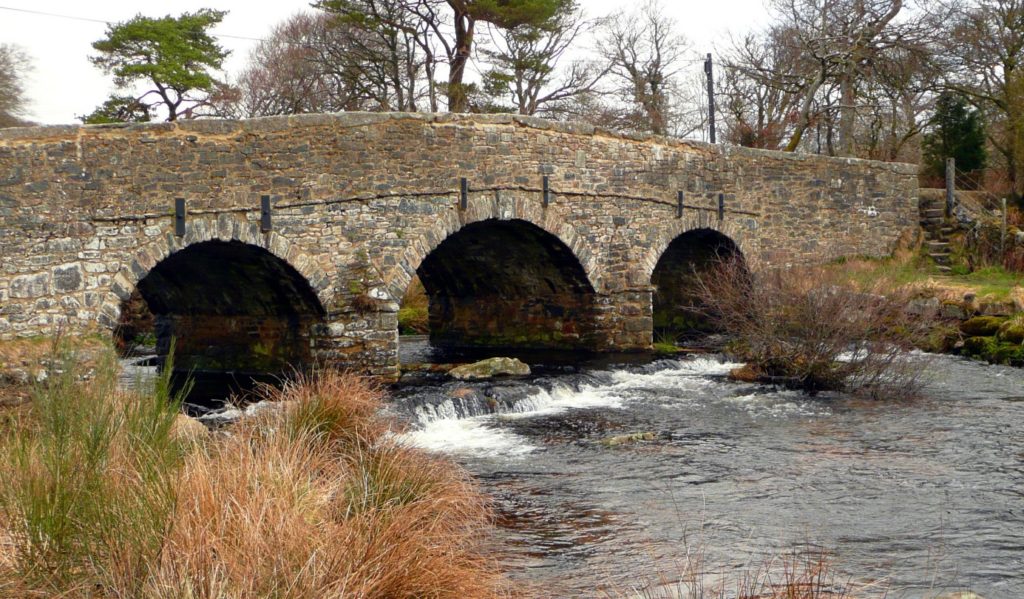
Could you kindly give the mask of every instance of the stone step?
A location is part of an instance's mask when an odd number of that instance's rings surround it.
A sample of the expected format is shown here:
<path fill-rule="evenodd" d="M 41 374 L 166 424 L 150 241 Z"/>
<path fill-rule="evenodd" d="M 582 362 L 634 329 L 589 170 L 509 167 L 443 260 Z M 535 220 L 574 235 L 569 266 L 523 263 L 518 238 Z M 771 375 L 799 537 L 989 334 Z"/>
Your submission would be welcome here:
<path fill-rule="evenodd" d="M 935 266 L 937 270 L 944 273 L 948 273 L 952 271 L 952 267 L 946 264 L 938 264 L 938 262 Z"/>
<path fill-rule="evenodd" d="M 918 210 L 922 217 L 929 218 L 942 218 L 946 215 L 944 209 L 938 208 L 930 208 L 928 209 L 924 209 Z"/>
<path fill-rule="evenodd" d="M 929 257 L 937 264 L 942 265 L 950 265 L 950 253 L 929 253 Z"/>
<path fill-rule="evenodd" d="M 934 240 L 932 241 L 928 241 L 927 243 L 930 249 L 936 252 L 941 252 L 949 249 L 949 242 L 938 240 Z"/>

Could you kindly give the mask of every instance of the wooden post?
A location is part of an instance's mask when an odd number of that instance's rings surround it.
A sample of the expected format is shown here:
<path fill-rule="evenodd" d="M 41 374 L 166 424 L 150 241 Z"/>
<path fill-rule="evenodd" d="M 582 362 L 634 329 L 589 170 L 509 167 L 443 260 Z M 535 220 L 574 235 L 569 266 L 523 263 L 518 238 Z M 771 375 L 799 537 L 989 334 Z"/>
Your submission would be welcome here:
<path fill-rule="evenodd" d="M 956 168 L 955 163 L 955 158 L 949 157 L 946 161 L 946 193 L 945 214 L 946 218 L 952 216 L 953 211 L 955 184 L 955 172 Z"/>
<path fill-rule="evenodd" d="M 1001 200 L 1002 220 L 1000 242 L 1000 252 L 1001 256 L 1005 255 L 1005 247 L 1007 232 L 1007 200 L 1004 196 Z"/>

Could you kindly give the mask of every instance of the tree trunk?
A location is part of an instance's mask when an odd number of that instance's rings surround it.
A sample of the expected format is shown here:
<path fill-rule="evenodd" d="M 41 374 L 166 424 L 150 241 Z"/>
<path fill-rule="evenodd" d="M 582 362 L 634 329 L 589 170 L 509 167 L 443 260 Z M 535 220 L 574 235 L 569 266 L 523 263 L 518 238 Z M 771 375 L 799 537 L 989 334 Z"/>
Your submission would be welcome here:
<path fill-rule="evenodd" d="M 457 8 L 454 19 L 455 41 L 455 52 L 450 67 L 448 87 L 449 112 L 459 113 L 466 112 L 468 108 L 468 98 L 463 80 L 465 68 L 471 53 L 473 38 L 473 33 L 475 22 L 466 11 Z"/>
<path fill-rule="evenodd" d="M 856 67 L 851 63 L 847 67 L 840 80 L 840 87 L 841 91 L 839 128 L 838 132 L 839 144 L 838 155 L 848 157 L 854 155 L 854 135 L 856 116 L 856 96 L 853 73 L 849 71 Z"/>

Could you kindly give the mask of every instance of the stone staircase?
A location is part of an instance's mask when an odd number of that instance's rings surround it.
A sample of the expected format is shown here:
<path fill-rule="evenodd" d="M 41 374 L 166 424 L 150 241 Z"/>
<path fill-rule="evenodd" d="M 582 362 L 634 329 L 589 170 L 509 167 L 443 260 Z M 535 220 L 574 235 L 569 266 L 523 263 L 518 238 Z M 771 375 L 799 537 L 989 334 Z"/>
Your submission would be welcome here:
<path fill-rule="evenodd" d="M 952 219 L 945 218 L 945 198 L 940 199 L 921 197 L 919 201 L 919 209 L 920 223 L 925 235 L 925 247 L 929 256 L 935 263 L 940 271 L 947 272 L 951 270 L 951 256 L 949 240 L 950 235 L 957 229 Z"/>

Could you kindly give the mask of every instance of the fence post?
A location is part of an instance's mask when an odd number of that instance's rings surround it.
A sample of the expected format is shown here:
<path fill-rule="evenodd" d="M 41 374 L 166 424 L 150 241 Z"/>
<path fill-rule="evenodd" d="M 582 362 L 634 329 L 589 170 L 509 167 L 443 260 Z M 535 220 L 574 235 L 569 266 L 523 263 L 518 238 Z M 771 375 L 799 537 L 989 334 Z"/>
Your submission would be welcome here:
<path fill-rule="evenodd" d="M 955 180 L 955 172 L 956 168 L 955 163 L 955 158 L 951 157 L 946 159 L 946 168 L 945 172 L 946 178 L 946 193 L 945 214 L 946 218 L 952 216 L 954 200 Z"/>
<path fill-rule="evenodd" d="M 1007 231 L 1007 200 L 1004 196 L 1001 200 L 1002 220 L 1000 242 L 1000 252 L 1001 256 L 1005 256 L 1005 247 Z"/>

